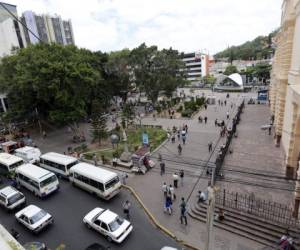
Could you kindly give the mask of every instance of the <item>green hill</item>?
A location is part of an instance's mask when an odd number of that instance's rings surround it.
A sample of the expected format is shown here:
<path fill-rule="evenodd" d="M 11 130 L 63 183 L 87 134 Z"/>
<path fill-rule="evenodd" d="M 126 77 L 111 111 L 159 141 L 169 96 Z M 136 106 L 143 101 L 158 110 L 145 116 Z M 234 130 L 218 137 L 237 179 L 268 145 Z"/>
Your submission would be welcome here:
<path fill-rule="evenodd" d="M 267 36 L 259 36 L 253 40 L 252 41 L 248 41 L 241 45 L 237 46 L 232 46 L 214 55 L 215 59 L 226 58 L 230 61 L 235 60 L 255 60 L 271 58 L 269 57 L 274 53 L 274 49 L 272 46 L 272 38 L 276 35 L 278 30 L 276 30 L 272 32 Z"/>

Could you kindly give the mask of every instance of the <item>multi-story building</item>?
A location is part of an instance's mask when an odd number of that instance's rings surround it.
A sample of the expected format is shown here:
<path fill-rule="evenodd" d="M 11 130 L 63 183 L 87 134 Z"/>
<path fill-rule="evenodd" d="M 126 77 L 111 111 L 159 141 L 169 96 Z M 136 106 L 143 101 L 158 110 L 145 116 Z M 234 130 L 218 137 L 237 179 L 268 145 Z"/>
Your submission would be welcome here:
<path fill-rule="evenodd" d="M 5 8 L 7 8 L 13 15 L 17 16 L 17 9 L 15 5 L 6 4 L 1 2 L 0 9 L 0 58 L 6 55 L 10 55 L 15 49 L 22 48 L 26 46 L 26 43 L 23 31 L 23 29 L 19 27 L 21 26 Z M 4 9 L 2 6 L 3 4 L 5 7 Z"/>
<path fill-rule="evenodd" d="M 285 153 L 285 167 L 287 177 L 297 177 L 298 181 L 296 185 L 294 209 L 295 207 L 295 215 L 298 215 L 300 200 L 300 171 L 299 167 L 300 151 L 300 0 L 284 0 L 282 6 L 282 17 L 280 30 L 277 35 L 275 40 L 277 48 L 273 60 L 273 67 L 271 77 L 270 101 L 272 114 L 274 115 L 274 120 L 276 143 L 277 146 L 282 146 Z"/>
<path fill-rule="evenodd" d="M 60 16 L 56 15 L 52 16 L 48 15 L 38 15 L 31 11 L 25 11 L 22 16 L 22 20 L 31 31 L 38 37 L 43 41 L 47 43 L 56 43 L 64 45 L 70 44 L 74 44 L 74 37 L 73 32 L 72 25 L 70 20 L 62 20 Z M 34 44 L 40 41 L 34 36 L 26 29 L 24 29 L 26 40 L 28 44 Z"/>
<path fill-rule="evenodd" d="M 185 68 L 182 70 L 185 70 L 187 75 L 187 80 L 192 81 L 190 82 L 200 81 L 202 76 L 203 77 L 207 75 L 208 75 L 209 57 L 208 55 L 196 52 L 192 52 L 194 53 L 186 53 L 182 54 L 182 60 L 185 64 Z"/>

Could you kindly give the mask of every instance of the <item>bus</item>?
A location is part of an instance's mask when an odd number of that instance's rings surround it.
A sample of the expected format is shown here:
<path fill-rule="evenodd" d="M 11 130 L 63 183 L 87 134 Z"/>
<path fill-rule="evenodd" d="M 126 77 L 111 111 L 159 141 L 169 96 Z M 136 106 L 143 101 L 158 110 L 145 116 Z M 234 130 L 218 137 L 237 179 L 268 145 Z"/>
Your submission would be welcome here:
<path fill-rule="evenodd" d="M 19 157 L 6 153 L 0 153 L 0 173 L 4 175 L 8 175 L 14 172 L 16 168 L 24 163 L 23 159 Z"/>
<path fill-rule="evenodd" d="M 84 163 L 80 163 L 70 168 L 70 174 L 69 178 L 72 184 L 77 186 L 85 190 L 106 200 L 110 199 L 120 192 L 121 187 L 121 183 L 118 176 L 115 172 L 109 171 L 99 167 L 90 164 Z"/>
<path fill-rule="evenodd" d="M 42 198 L 59 189 L 59 182 L 55 174 L 49 171 L 29 163 L 21 166 L 16 169 L 16 178 L 17 184 L 26 188 L 32 192 L 35 193 L 33 194 Z"/>
<path fill-rule="evenodd" d="M 77 158 L 70 156 L 53 152 L 49 152 L 40 156 L 40 163 L 39 165 L 44 168 L 54 172 L 59 176 L 57 177 L 63 177 L 68 178 L 70 168 L 75 165 L 79 162 Z"/>

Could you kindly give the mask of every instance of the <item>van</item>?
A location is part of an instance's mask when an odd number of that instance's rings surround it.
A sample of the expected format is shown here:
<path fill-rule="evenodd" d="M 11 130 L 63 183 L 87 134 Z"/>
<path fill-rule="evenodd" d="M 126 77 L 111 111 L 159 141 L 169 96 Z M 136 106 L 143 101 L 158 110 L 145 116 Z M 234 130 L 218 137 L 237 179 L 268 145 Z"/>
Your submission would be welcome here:
<path fill-rule="evenodd" d="M 32 164 L 24 164 L 16 169 L 16 178 L 17 184 L 26 188 L 32 192 L 37 196 L 41 197 L 42 198 L 59 189 L 59 183 L 57 178 L 55 174 L 49 171 L 39 167 Z"/>
<path fill-rule="evenodd" d="M 23 159 L 19 157 L 6 153 L 0 153 L 0 173 L 4 175 L 8 175 L 14 172 L 16 168 L 24 163 Z"/>
<path fill-rule="evenodd" d="M 16 149 L 14 155 L 15 155 L 21 158 L 27 163 L 32 163 L 30 164 L 38 163 L 41 155 L 41 151 L 38 148 L 27 146 L 24 147 Z"/>

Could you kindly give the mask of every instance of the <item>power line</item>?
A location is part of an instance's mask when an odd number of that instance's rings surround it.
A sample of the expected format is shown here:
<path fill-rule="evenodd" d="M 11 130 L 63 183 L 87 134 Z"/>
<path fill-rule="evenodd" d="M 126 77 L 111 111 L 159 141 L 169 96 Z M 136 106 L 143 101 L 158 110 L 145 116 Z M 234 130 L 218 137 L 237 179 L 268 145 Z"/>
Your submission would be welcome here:
<path fill-rule="evenodd" d="M 28 28 L 26 24 L 25 24 L 14 15 L 1 1 L 0 4 L 14 19 L 24 27 L 36 38 L 42 43 L 44 43 L 35 33 Z"/>

